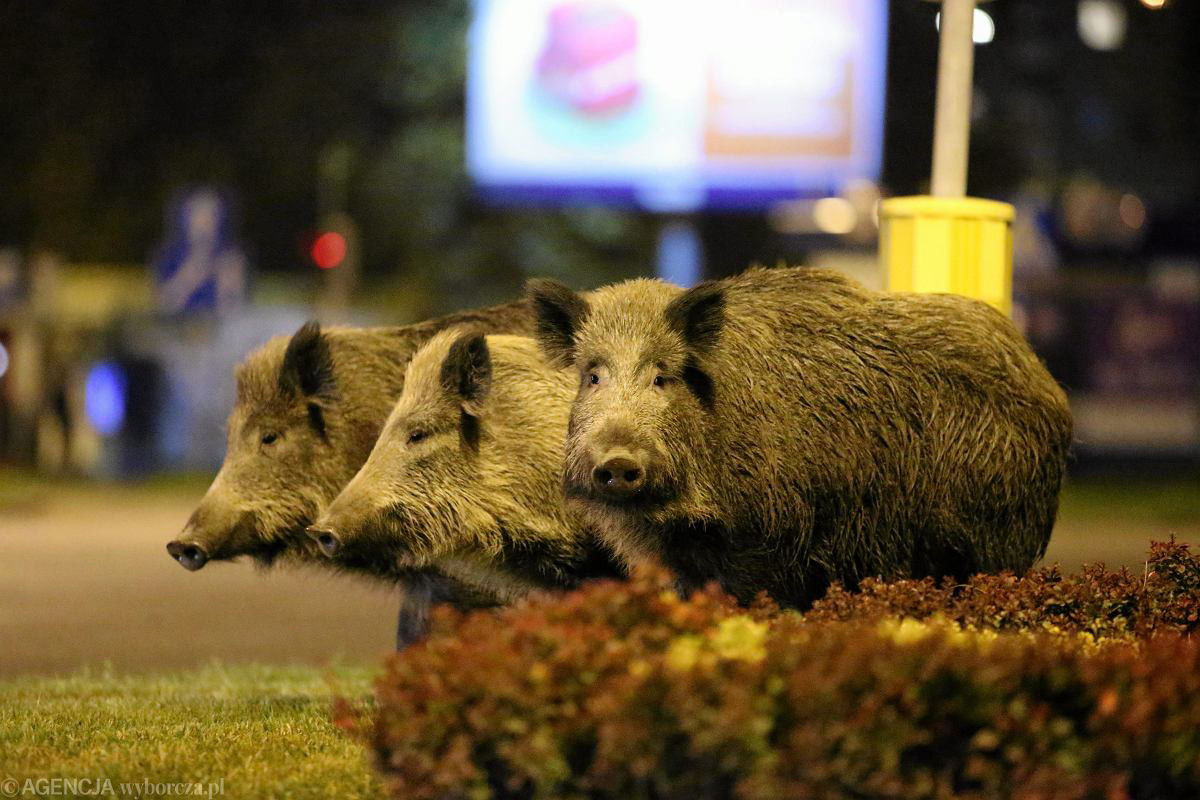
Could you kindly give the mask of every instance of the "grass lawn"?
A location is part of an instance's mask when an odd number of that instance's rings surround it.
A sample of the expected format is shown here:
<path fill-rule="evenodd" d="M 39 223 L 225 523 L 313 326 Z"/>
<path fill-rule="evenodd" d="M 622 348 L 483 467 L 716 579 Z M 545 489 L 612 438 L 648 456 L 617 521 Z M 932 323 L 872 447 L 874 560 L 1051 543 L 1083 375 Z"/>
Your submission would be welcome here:
<path fill-rule="evenodd" d="M 1200 521 L 1200 473 L 1187 472 L 1166 478 L 1146 477 L 1135 478 L 1102 476 L 1068 480 L 1061 494 L 1059 518 L 1086 520 L 1113 519 L 1196 526 Z"/>
<path fill-rule="evenodd" d="M 120 783 L 197 784 L 203 786 L 224 780 L 220 790 L 225 797 L 282 798 L 380 798 L 382 789 L 370 770 L 365 750 L 330 723 L 333 697 L 363 697 L 370 692 L 372 668 L 345 665 L 325 670 L 307 667 L 213 665 L 193 671 L 141 675 L 92 670 L 61 677 L 22 677 L 0 683 L 0 779 L 111 778 L 115 796 L 122 796 Z"/>

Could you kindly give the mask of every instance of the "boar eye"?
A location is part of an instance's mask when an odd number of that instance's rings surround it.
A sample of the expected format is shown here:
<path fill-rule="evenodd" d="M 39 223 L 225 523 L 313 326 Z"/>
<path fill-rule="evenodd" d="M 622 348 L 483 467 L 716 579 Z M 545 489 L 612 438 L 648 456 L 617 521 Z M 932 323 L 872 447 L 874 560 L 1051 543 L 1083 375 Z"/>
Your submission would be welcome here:
<path fill-rule="evenodd" d="M 600 382 L 599 374 L 593 372 L 588 374 L 588 380 L 589 384 L 594 385 L 598 385 Z"/>
<path fill-rule="evenodd" d="M 426 431 L 422 430 L 415 430 L 409 433 L 407 441 L 409 445 L 418 443 L 426 439 L 428 435 Z"/>
<path fill-rule="evenodd" d="M 656 388 L 663 388 L 666 384 L 666 379 L 663 375 L 659 374 L 654 377 L 653 384 Z"/>
<path fill-rule="evenodd" d="M 263 445 L 270 445 L 276 442 L 278 438 L 278 434 L 273 432 L 263 435 L 261 441 Z"/>

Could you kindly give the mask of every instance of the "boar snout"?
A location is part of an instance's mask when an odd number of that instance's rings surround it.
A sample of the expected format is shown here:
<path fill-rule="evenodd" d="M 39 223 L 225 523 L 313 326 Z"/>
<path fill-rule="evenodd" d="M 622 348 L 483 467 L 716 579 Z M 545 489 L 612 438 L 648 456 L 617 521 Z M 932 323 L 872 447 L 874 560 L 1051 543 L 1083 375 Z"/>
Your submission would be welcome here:
<path fill-rule="evenodd" d="M 190 571 L 196 571 L 203 567 L 210 558 L 204 547 L 194 542 L 186 542 L 179 540 L 168 542 L 166 547 L 167 551 L 181 566 Z"/>
<path fill-rule="evenodd" d="M 342 547 L 342 539 L 329 525 L 311 525 L 306 530 L 307 534 L 314 541 L 325 556 L 332 558 L 338 554 Z"/>
<path fill-rule="evenodd" d="M 644 461 L 625 449 L 612 449 L 600 456 L 592 472 L 592 482 L 595 489 L 604 495 L 613 499 L 626 499 L 634 496 L 644 487 L 646 480 L 646 466 Z"/>
<path fill-rule="evenodd" d="M 167 546 L 168 553 L 190 571 L 198 570 L 211 560 L 225 559 L 241 553 L 251 532 L 252 515 L 235 507 L 228 502 L 213 497 L 211 491 L 193 513 L 180 533 Z"/>

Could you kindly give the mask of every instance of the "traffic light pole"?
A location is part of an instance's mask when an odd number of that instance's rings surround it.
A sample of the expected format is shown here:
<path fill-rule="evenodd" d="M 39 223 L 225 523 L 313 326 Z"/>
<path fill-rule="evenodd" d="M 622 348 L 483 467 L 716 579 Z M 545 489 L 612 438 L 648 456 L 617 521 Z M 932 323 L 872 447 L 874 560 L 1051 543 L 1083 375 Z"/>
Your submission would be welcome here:
<path fill-rule="evenodd" d="M 333 232 L 342 235 L 346 245 L 345 256 L 338 264 L 322 269 L 322 281 L 316 305 L 317 318 L 324 324 L 341 324 L 349 321 L 354 294 L 358 280 L 360 253 L 358 229 L 347 209 L 354 154 L 351 146 L 344 142 L 329 144 L 323 149 L 318 166 L 317 196 L 319 232 Z"/>

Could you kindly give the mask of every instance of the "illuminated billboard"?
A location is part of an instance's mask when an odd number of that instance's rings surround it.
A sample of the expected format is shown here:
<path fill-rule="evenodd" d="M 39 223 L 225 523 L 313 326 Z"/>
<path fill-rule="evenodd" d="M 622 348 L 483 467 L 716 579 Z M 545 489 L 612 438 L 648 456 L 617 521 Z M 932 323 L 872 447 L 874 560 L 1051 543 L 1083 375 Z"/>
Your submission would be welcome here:
<path fill-rule="evenodd" d="M 881 151 L 886 39 L 886 0 L 476 0 L 470 36 L 467 102 L 467 167 L 484 196 L 502 202 L 612 202 L 676 212 L 711 206 L 758 206 L 777 199 L 834 192 L 850 178 L 878 178 Z"/>

